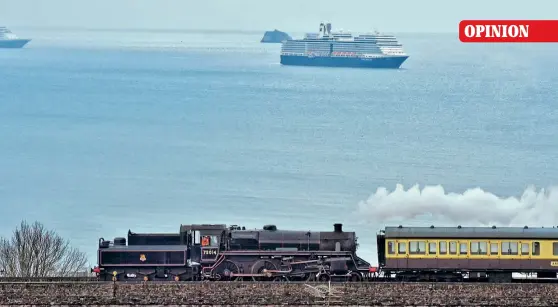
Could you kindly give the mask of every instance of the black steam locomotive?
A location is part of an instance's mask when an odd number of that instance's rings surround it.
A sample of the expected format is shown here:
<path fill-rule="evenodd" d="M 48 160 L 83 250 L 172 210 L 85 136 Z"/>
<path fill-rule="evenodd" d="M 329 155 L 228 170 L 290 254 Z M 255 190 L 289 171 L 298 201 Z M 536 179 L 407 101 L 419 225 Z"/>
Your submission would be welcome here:
<path fill-rule="evenodd" d="M 308 231 L 278 230 L 275 225 L 267 225 L 257 230 L 250 230 L 234 225 L 229 227 L 221 224 L 181 225 L 179 233 L 143 234 L 128 232 L 128 238 L 116 237 L 112 242 L 99 238 L 98 266 L 91 270 L 102 280 L 169 280 L 184 281 L 207 280 L 233 280 L 276 281 L 301 280 L 305 281 L 318 280 L 322 281 L 344 279 L 358 282 L 369 272 L 370 264 L 356 255 L 357 239 L 354 232 L 344 232 L 341 224 L 334 224 L 334 230 L 317 232 Z"/>

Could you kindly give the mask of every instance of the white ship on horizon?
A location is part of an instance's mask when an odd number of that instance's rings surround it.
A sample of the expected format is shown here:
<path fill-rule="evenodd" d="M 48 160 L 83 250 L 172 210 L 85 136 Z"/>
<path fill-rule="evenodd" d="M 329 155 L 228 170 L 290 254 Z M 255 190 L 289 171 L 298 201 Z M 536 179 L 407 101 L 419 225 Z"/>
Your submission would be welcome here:
<path fill-rule="evenodd" d="M 313 66 L 338 67 L 379 68 L 389 68 L 398 69 L 409 57 L 403 49 L 402 45 L 394 35 L 382 34 L 376 31 L 372 33 L 362 34 L 355 36 L 350 32 L 332 32 L 332 28 L 331 23 L 320 23 L 319 33 L 308 33 L 301 39 L 293 39 L 283 42 L 281 50 L 280 63 L 284 65 Z"/>
<path fill-rule="evenodd" d="M 4 27 L 0 27 L 0 48 L 21 48 L 31 41 L 31 39 L 24 39 L 20 38 L 8 29 L 9 28 Z"/>

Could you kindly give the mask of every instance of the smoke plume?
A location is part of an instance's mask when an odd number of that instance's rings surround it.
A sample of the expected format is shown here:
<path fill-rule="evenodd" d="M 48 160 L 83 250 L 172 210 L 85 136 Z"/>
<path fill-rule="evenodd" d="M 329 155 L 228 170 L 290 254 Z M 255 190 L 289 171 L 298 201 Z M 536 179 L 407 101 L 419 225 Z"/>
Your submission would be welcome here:
<path fill-rule="evenodd" d="M 422 189 L 417 185 L 405 190 L 402 185 L 398 185 L 392 192 L 383 187 L 380 188 L 365 201 L 361 201 L 358 206 L 358 214 L 369 222 L 385 224 L 389 221 L 394 221 L 403 225 L 415 224 L 417 218 L 423 221 L 433 222 L 437 221 L 446 225 L 436 224 L 440 226 L 450 226 L 459 223 L 465 226 L 521 226 L 526 225 L 536 227 L 558 225 L 558 187 L 537 190 L 534 186 L 527 188 L 520 197 L 499 197 L 480 188 L 469 189 L 461 193 L 447 193 L 442 186 L 427 186 Z"/>

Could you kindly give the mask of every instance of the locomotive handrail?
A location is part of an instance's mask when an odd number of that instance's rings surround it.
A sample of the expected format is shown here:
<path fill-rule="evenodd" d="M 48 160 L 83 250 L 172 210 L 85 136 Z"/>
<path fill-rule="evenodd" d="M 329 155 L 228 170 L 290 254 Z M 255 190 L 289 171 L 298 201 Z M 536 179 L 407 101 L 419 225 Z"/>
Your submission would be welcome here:
<path fill-rule="evenodd" d="M 220 254 L 220 255 L 215 262 L 211 265 L 206 267 L 202 267 L 202 272 L 205 273 L 205 271 L 209 270 L 210 271 L 212 270 L 219 265 L 225 260 L 225 256 L 224 254 Z"/>

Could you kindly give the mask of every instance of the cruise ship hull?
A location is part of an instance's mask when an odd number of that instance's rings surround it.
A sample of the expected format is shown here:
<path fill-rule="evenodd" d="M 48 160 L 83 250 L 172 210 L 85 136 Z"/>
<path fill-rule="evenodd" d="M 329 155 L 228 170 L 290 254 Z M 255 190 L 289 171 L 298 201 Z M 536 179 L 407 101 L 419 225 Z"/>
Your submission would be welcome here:
<path fill-rule="evenodd" d="M 284 65 L 309 66 L 336 67 L 372 68 L 398 69 L 409 56 L 394 56 L 371 58 L 343 57 L 313 57 L 301 56 L 281 55 L 280 63 Z"/>
<path fill-rule="evenodd" d="M 28 43 L 32 40 L 28 39 L 12 39 L 10 40 L 0 40 L 0 48 L 22 48 Z"/>

